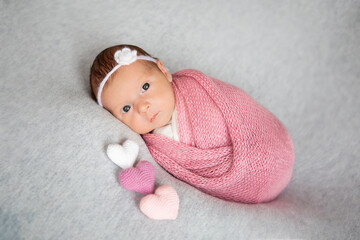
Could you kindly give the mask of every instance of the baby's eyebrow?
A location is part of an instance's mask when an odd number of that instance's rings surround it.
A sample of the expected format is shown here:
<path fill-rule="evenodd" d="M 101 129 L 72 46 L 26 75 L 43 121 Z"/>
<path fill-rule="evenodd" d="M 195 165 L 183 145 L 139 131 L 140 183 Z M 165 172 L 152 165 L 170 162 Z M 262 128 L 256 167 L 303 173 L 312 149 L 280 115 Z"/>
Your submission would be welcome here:
<path fill-rule="evenodd" d="M 144 71 L 142 74 L 141 73 L 137 80 L 138 86 L 136 87 L 140 90 L 138 91 L 141 92 L 142 87 L 145 82 L 148 82 L 148 73 L 147 75 Z"/>
<path fill-rule="evenodd" d="M 142 82 L 143 79 L 147 78 L 148 74 L 147 75 L 147 71 L 141 71 L 141 74 L 140 72 L 139 76 L 137 80 L 138 82 Z"/>

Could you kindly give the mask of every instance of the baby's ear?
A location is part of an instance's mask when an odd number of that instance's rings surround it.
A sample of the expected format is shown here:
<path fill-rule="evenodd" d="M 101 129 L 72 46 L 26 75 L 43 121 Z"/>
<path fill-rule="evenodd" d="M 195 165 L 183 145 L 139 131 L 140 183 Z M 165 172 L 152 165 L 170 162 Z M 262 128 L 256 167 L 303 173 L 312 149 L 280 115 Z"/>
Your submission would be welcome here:
<path fill-rule="evenodd" d="M 171 81 L 172 83 L 172 76 L 170 72 L 169 71 L 160 60 L 156 60 L 158 61 L 156 63 L 158 67 L 166 77 L 170 83 Z"/>

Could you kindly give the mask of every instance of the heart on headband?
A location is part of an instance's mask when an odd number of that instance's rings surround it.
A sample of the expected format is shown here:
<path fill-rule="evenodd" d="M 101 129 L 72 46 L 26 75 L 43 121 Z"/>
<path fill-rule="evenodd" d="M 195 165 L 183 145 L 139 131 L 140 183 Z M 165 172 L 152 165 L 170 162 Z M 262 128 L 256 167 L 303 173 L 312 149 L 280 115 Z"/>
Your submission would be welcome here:
<path fill-rule="evenodd" d="M 140 210 L 148 217 L 152 219 L 159 220 L 172 220 L 176 219 L 178 215 L 179 205 L 179 198 L 177 193 L 175 189 L 168 185 L 164 185 L 157 188 L 154 194 L 147 195 L 141 199 L 140 204 Z"/>
<path fill-rule="evenodd" d="M 127 140 L 122 144 L 124 145 L 116 144 L 109 144 L 107 148 L 107 154 L 108 156 L 115 164 L 124 169 L 133 167 L 133 165 L 137 157 L 139 151 L 139 147 L 137 143 L 131 140 Z"/>
<path fill-rule="evenodd" d="M 154 167 L 150 162 L 146 161 L 142 161 L 134 168 L 129 168 L 122 171 L 119 176 L 119 181 L 122 186 L 128 190 L 138 192 L 144 194 L 149 194 L 153 192 L 154 188 L 156 172 Z"/>

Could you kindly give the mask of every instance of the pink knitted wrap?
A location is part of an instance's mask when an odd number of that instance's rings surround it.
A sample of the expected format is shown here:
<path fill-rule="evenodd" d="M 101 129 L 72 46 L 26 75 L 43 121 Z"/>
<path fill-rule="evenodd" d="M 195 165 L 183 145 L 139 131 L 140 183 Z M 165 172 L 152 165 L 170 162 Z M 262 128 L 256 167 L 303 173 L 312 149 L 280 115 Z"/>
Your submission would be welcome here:
<path fill-rule="evenodd" d="M 180 142 L 155 134 L 145 134 L 143 137 L 154 159 L 171 174 L 204 192 L 219 198 L 232 201 L 248 203 L 256 203 L 270 201 L 277 197 L 290 181 L 294 159 L 294 150 L 291 138 L 286 129 L 276 117 L 242 90 L 234 86 L 209 77 L 196 70 L 184 70 L 173 74 L 173 85 L 175 93 Z"/>

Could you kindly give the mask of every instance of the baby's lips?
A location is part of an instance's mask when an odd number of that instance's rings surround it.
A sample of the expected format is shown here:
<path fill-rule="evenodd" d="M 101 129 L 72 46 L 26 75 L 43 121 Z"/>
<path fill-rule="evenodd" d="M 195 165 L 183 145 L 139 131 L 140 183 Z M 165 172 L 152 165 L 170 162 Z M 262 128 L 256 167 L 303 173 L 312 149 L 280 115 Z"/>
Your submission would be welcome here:
<path fill-rule="evenodd" d="M 153 116 L 150 120 L 151 123 L 155 120 L 159 113 L 160 112 L 157 113 L 154 115 Z"/>

